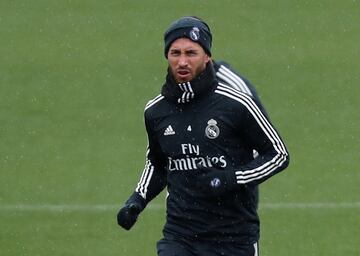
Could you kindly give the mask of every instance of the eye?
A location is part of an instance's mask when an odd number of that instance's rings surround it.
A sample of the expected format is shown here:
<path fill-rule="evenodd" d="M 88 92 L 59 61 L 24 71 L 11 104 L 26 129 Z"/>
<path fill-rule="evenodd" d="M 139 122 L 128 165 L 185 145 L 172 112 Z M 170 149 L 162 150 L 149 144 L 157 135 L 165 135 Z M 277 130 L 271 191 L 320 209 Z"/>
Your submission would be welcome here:
<path fill-rule="evenodd" d="M 176 56 L 180 55 L 181 52 L 179 50 L 173 49 L 174 50 L 170 50 L 170 55 L 172 56 Z"/>
<path fill-rule="evenodd" d="M 197 55 L 197 51 L 195 50 L 190 50 L 186 51 L 186 54 L 189 56 L 196 56 Z"/>

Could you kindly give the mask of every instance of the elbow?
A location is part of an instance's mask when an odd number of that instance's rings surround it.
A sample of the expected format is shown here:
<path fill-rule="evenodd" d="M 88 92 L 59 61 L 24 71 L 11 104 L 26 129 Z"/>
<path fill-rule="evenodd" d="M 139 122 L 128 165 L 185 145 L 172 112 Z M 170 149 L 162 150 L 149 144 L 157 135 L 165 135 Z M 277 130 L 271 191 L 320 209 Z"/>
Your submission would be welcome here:
<path fill-rule="evenodd" d="M 289 166 L 290 162 L 290 156 L 288 152 L 287 151 L 285 155 L 284 153 L 284 161 L 281 166 L 282 171 L 283 170 L 287 168 Z"/>

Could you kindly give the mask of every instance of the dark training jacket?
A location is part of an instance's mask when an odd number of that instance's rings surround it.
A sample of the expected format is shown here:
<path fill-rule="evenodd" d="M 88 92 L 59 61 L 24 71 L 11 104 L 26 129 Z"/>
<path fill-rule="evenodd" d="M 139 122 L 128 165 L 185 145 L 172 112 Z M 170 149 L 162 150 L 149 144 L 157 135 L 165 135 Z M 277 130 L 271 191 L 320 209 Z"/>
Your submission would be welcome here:
<path fill-rule="evenodd" d="M 144 206 L 154 198 L 166 187 L 168 191 L 167 202 L 167 220 L 163 231 L 165 237 L 175 237 L 179 239 L 232 242 L 247 244 L 256 242 L 259 238 L 259 218 L 257 213 L 258 199 L 258 185 L 287 167 L 289 162 L 289 154 L 280 136 L 269 120 L 253 86 L 245 79 L 239 75 L 225 62 L 214 62 L 209 64 L 204 72 L 190 82 L 177 84 L 169 73 L 161 94 L 149 102 L 145 108 L 145 124 L 148 137 L 148 148 L 145 168 L 134 193 L 127 202 L 139 199 Z M 227 172 L 231 172 L 236 178 L 238 187 L 219 197 L 212 197 L 201 193 L 192 187 L 194 176 L 191 172 L 196 171 L 199 165 L 213 168 L 215 164 Z"/>

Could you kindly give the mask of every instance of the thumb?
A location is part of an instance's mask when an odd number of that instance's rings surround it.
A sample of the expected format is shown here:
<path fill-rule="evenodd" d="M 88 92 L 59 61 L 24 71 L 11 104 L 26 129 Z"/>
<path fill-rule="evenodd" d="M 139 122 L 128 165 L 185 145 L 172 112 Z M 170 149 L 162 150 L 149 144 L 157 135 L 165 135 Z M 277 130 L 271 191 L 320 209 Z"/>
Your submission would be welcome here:
<path fill-rule="evenodd" d="M 140 211 L 140 206 L 138 204 L 132 203 L 129 205 L 129 210 L 130 214 L 136 215 L 134 214 L 139 214 L 141 210 Z"/>

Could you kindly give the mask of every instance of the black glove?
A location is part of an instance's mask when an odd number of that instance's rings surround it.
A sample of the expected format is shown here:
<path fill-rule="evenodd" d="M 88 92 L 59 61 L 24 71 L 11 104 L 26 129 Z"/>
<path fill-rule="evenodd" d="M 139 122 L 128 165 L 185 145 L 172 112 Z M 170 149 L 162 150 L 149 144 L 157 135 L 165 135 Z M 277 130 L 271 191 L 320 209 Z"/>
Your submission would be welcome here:
<path fill-rule="evenodd" d="M 127 230 L 130 230 L 137 220 L 138 217 L 141 212 L 145 207 L 145 205 L 146 205 L 144 200 L 138 193 L 134 192 L 134 193 L 125 204 L 119 211 L 117 215 L 117 221 L 120 226 Z"/>
<path fill-rule="evenodd" d="M 204 167 L 200 165 L 196 167 L 198 167 L 197 174 L 195 178 L 195 183 L 198 190 L 202 193 L 207 196 L 215 196 L 215 197 L 224 195 L 228 192 L 233 191 L 239 188 L 239 184 L 237 184 L 236 179 L 235 172 L 233 171 L 221 169 L 218 167 Z"/>
<path fill-rule="evenodd" d="M 141 211 L 140 208 L 141 207 L 137 204 L 131 203 L 133 204 L 128 204 L 121 208 L 117 215 L 117 221 L 120 226 L 127 230 L 130 230 L 131 228 L 135 223 Z"/>

